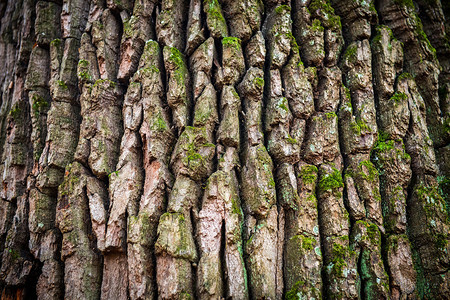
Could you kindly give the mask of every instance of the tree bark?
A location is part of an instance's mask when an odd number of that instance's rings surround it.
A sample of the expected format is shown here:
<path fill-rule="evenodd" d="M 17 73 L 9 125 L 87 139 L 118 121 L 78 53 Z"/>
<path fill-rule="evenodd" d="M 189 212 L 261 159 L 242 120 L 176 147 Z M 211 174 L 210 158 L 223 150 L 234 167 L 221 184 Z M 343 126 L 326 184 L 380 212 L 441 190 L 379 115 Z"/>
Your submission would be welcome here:
<path fill-rule="evenodd" d="M 0 2 L 0 176 L 0 299 L 449 299 L 450 291 L 450 124 L 450 5 L 447 1 L 375 0 L 240 0 L 119 0 L 13 0 Z"/>

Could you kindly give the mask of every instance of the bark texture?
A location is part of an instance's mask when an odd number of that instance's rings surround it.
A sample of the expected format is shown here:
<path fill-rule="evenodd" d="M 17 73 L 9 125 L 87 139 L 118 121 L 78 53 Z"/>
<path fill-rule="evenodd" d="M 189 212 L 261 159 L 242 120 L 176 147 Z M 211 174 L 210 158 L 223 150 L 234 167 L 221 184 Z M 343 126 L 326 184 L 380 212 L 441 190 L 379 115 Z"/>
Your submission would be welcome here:
<path fill-rule="evenodd" d="M 0 154 L 0 299 L 450 299 L 450 289 L 450 3 L 436 0 L 74 0 L 13 0 L 0 2 Z"/>

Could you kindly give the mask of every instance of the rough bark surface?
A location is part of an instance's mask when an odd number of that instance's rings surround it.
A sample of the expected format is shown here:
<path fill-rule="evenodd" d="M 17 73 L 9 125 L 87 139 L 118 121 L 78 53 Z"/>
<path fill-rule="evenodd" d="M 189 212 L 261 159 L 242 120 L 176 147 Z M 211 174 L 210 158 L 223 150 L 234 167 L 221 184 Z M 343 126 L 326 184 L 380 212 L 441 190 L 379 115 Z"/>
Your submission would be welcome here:
<path fill-rule="evenodd" d="M 119 0 L 13 0 L 0 2 L 0 276 L 0 299 L 450 299 L 450 3 L 438 0 Z"/>

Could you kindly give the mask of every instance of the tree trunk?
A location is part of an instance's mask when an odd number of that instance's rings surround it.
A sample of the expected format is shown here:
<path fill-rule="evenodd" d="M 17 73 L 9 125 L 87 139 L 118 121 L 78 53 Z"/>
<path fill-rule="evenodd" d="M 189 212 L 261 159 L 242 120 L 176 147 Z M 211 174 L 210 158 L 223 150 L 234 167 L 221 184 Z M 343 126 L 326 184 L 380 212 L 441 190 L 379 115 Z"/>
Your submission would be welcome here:
<path fill-rule="evenodd" d="M 449 195 L 450 175 L 450 5 L 448 1 L 402 0 L 239 0 L 91 0 L 14 0 L 0 2 L 0 153 L 0 175 L 0 299 L 402 299 L 450 299 Z"/>

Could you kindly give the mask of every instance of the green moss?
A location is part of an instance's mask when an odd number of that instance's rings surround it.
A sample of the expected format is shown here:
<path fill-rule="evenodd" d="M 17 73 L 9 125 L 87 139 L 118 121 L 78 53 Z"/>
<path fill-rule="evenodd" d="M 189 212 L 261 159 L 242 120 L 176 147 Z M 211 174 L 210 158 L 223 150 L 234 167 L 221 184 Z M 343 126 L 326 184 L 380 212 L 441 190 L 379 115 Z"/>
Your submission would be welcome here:
<path fill-rule="evenodd" d="M 368 160 L 363 160 L 365 161 L 360 162 L 359 167 L 359 171 L 360 169 L 359 175 L 364 179 L 370 182 L 374 182 L 377 178 L 378 180 L 378 172 L 377 170 L 372 163 Z"/>
<path fill-rule="evenodd" d="M 140 75 L 143 74 L 149 74 L 156 73 L 160 73 L 160 71 L 155 65 L 151 65 L 151 66 L 144 68 L 139 69 L 138 71 Z"/>
<path fill-rule="evenodd" d="M 375 6 L 375 1 L 371 1 L 369 9 L 372 13 L 376 15 L 377 13 Z"/>
<path fill-rule="evenodd" d="M 59 47 L 60 47 L 62 42 L 61 39 L 55 39 L 51 41 L 50 44 L 50 45 L 58 48 Z"/>
<path fill-rule="evenodd" d="M 193 299 L 191 295 L 190 294 L 186 292 L 182 292 L 180 295 L 180 299 L 183 300 L 188 300 Z"/>
<path fill-rule="evenodd" d="M 378 25 L 376 28 L 376 32 L 377 32 L 376 36 L 373 38 L 371 43 L 374 44 L 379 43 L 381 40 L 381 32 L 384 28 L 389 34 L 390 38 L 390 40 L 396 40 L 394 36 L 393 35 L 392 31 L 388 26 L 384 25 Z M 373 5 L 373 2 L 372 3 Z"/>
<path fill-rule="evenodd" d="M 290 238 L 290 242 L 297 246 L 298 252 L 299 253 L 303 253 L 303 254 L 309 251 L 314 251 L 316 246 L 317 242 L 314 238 L 301 234 L 299 234 Z"/>
<path fill-rule="evenodd" d="M 311 184 L 315 183 L 317 179 L 317 175 L 318 171 L 317 167 L 313 165 L 305 165 L 301 167 L 300 168 L 298 176 L 299 177 L 300 177 L 305 184 Z"/>
<path fill-rule="evenodd" d="M 332 264 L 331 273 L 334 274 L 339 277 L 343 277 L 344 275 L 343 271 L 346 266 L 347 268 L 347 264 L 345 260 L 347 256 L 347 249 L 343 246 L 337 243 L 333 243 L 332 252 L 332 261 L 331 259 Z"/>
<path fill-rule="evenodd" d="M 89 65 L 89 61 L 82 59 L 80 59 L 78 63 L 79 68 L 80 67 L 87 68 Z"/>
<path fill-rule="evenodd" d="M 342 87 L 344 91 L 345 97 L 349 100 L 351 100 L 351 94 L 349 88 L 347 87 L 343 84 L 342 83 Z M 349 102 L 350 106 L 351 109 L 352 107 L 352 106 L 351 102 Z"/>
<path fill-rule="evenodd" d="M 346 60 L 351 61 L 355 61 L 357 57 L 357 46 L 356 44 L 352 44 L 348 46 L 344 54 L 343 59 Z"/>
<path fill-rule="evenodd" d="M 318 186 L 320 191 L 324 192 L 325 191 L 332 191 L 338 198 L 342 195 L 339 189 L 344 187 L 343 179 L 339 170 L 333 167 L 331 173 L 324 176 L 320 179 L 319 184 Z"/>
<path fill-rule="evenodd" d="M 289 13 L 291 10 L 290 6 L 286 5 L 281 5 L 277 7 L 276 6 L 275 11 L 278 15 L 279 14 Z"/>
<path fill-rule="evenodd" d="M 302 295 L 303 295 L 302 291 L 302 287 L 305 285 L 305 281 L 297 281 L 290 290 L 286 292 L 285 299 L 288 300 L 294 300 L 303 299 Z"/>
<path fill-rule="evenodd" d="M 208 25 L 212 27 L 213 29 L 217 29 L 221 33 L 222 37 L 226 37 L 227 33 L 227 27 L 226 22 L 223 16 L 221 7 L 218 1 L 219 0 L 204 0 L 203 3 L 204 10 L 207 15 L 207 21 Z"/>
<path fill-rule="evenodd" d="M 371 132 L 371 131 L 370 127 L 362 120 L 361 119 L 357 120 L 357 123 L 360 129 L 365 131 L 367 132 Z"/>
<path fill-rule="evenodd" d="M 156 122 L 154 124 L 154 129 L 158 130 L 159 131 L 165 131 L 168 127 L 165 121 L 162 117 L 159 113 L 156 119 Z"/>
<path fill-rule="evenodd" d="M 310 194 L 307 198 L 306 200 L 310 202 L 311 202 L 315 203 L 316 209 L 317 207 L 317 200 L 315 195 L 314 194 Z"/>
<path fill-rule="evenodd" d="M 189 162 L 199 160 L 203 160 L 203 158 L 199 153 L 195 152 L 190 152 L 189 154 L 188 152 L 187 158 Z"/>
<path fill-rule="evenodd" d="M 403 149 L 399 149 L 395 147 L 395 141 L 393 140 L 385 140 L 389 138 L 389 136 L 385 133 L 380 131 L 378 137 L 377 141 L 373 149 L 372 148 L 372 153 L 378 157 L 378 154 L 386 153 L 395 149 L 395 154 L 397 155 L 388 156 L 384 155 L 384 159 L 387 160 L 393 160 L 399 158 L 406 161 L 410 161 L 410 155 L 405 151 L 405 147 L 403 144 Z M 378 168 L 383 170 L 382 163 L 384 162 L 376 160 Z"/>
<path fill-rule="evenodd" d="M 273 177 L 269 179 L 269 186 L 274 188 L 275 186 L 275 182 L 273 178 Z"/>
<path fill-rule="evenodd" d="M 403 160 L 405 160 L 410 161 L 411 159 L 410 155 L 403 150 L 402 156 L 401 156 Z"/>
<path fill-rule="evenodd" d="M 10 109 L 9 115 L 15 119 L 15 120 L 19 119 L 21 113 L 21 109 L 17 103 L 16 103 L 11 110 Z"/>
<path fill-rule="evenodd" d="M 303 235 L 299 235 L 302 241 L 302 248 L 305 250 L 311 251 L 314 250 L 314 247 L 316 243 L 316 240 L 313 238 L 307 237 Z"/>
<path fill-rule="evenodd" d="M 263 88 L 265 83 L 264 79 L 260 77 L 256 77 L 254 80 L 254 81 L 257 87 L 258 86 L 259 88 Z"/>
<path fill-rule="evenodd" d="M 68 89 L 68 88 L 65 82 L 61 80 L 57 80 L 57 82 L 58 86 L 64 89 Z"/>
<path fill-rule="evenodd" d="M 414 79 L 414 75 L 413 77 L 410 73 L 405 72 L 403 73 L 398 76 L 398 80 L 399 82 L 405 79 Z"/>
<path fill-rule="evenodd" d="M 234 88 L 233 88 L 231 92 L 232 92 L 232 93 L 235 98 L 240 99 L 239 95 L 238 94 Z"/>
<path fill-rule="evenodd" d="M 241 41 L 239 38 L 235 37 L 224 37 L 222 40 L 222 44 L 223 46 L 232 47 L 238 50 L 242 49 L 241 48 Z"/>
<path fill-rule="evenodd" d="M 36 115 L 39 114 L 40 111 L 47 108 L 49 104 L 48 103 L 43 97 L 37 95 L 33 95 L 32 99 L 33 101 L 32 105 L 32 109 Z"/>
<path fill-rule="evenodd" d="M 436 55 L 436 50 L 431 44 L 427 36 L 421 27 L 421 25 L 417 31 L 419 39 L 426 44 L 433 54 Z"/>
<path fill-rule="evenodd" d="M 234 198 L 231 198 L 232 210 L 231 210 L 233 214 L 239 214 L 239 216 L 242 212 L 241 206 L 239 204 L 238 200 Z"/>
<path fill-rule="evenodd" d="M 117 83 L 108 79 L 98 79 L 94 84 L 93 88 L 95 88 L 99 86 L 104 86 L 106 82 L 107 83 L 111 86 L 114 87 L 116 87 Z"/>
<path fill-rule="evenodd" d="M 367 228 L 367 233 L 368 235 L 370 240 L 375 244 L 379 243 L 380 239 L 380 233 L 377 226 L 374 224 L 370 224 Z"/>
<path fill-rule="evenodd" d="M 74 165 L 70 164 L 66 167 L 66 174 L 63 183 L 59 186 L 58 190 L 60 195 L 62 196 L 67 195 L 71 195 L 74 191 L 76 187 L 79 183 L 80 182 L 80 178 L 79 177 L 75 175 L 77 170 L 74 169 Z"/>
<path fill-rule="evenodd" d="M 329 27 L 327 28 L 337 29 L 342 27 L 340 19 L 340 17 L 336 15 L 335 14 L 333 7 L 331 5 L 329 0 L 312 0 L 309 6 L 309 11 L 314 12 L 319 12 L 320 15 L 323 15 L 323 19 L 328 21 L 324 22 L 324 26 Z"/>
<path fill-rule="evenodd" d="M 292 144 L 294 145 L 298 143 L 298 141 L 294 138 L 293 138 L 290 136 L 289 135 L 286 139 L 288 143 Z"/>
<path fill-rule="evenodd" d="M 133 25 L 137 20 L 137 19 L 134 15 L 130 17 L 131 18 L 123 22 L 123 33 L 124 35 L 129 37 L 132 36 L 133 30 Z"/>
<path fill-rule="evenodd" d="M 448 116 L 446 117 L 445 118 L 442 126 L 443 128 L 443 132 L 447 134 L 449 134 L 450 132 L 450 117 Z"/>
<path fill-rule="evenodd" d="M 336 15 L 332 15 L 334 16 L 329 17 L 328 24 L 329 22 L 329 28 L 334 29 L 341 29 L 342 27 L 340 16 Z"/>
<path fill-rule="evenodd" d="M 289 111 L 287 100 L 284 96 L 283 98 L 281 98 L 278 104 L 278 107 L 286 111 L 286 112 L 290 112 Z"/>
<path fill-rule="evenodd" d="M 331 6 L 329 2 L 330 1 L 316 0 L 312 0 L 310 3 L 309 8 L 308 6 L 309 11 L 325 10 L 324 11 L 324 12 L 330 14 L 334 14 L 334 10 Z"/>
<path fill-rule="evenodd" d="M 184 58 L 180 51 L 176 48 L 175 47 L 171 47 L 170 49 L 170 53 L 169 60 L 170 61 L 176 66 L 174 73 L 175 78 L 179 86 L 180 85 L 181 86 L 185 84 L 186 77 L 188 72 L 187 69 L 186 65 L 184 61 Z"/>
<path fill-rule="evenodd" d="M 319 19 L 314 19 L 313 21 L 310 29 L 313 31 L 324 31 L 324 28 L 321 23 Z"/>
<path fill-rule="evenodd" d="M 337 118 L 337 116 L 335 112 L 329 112 L 325 113 L 325 114 L 327 118 L 328 119 L 332 119 Z"/>
<path fill-rule="evenodd" d="M 108 174 L 108 178 L 112 178 L 110 177 L 114 175 L 117 176 L 118 176 L 119 172 L 118 169 L 117 171 L 112 172 Z"/>
<path fill-rule="evenodd" d="M 370 128 L 368 126 L 365 122 L 360 119 L 355 120 L 357 121 L 352 121 L 350 124 L 350 128 L 355 134 L 360 135 L 364 132 L 371 132 Z"/>
<path fill-rule="evenodd" d="M 360 271 L 361 278 L 364 283 L 364 294 L 366 295 L 366 299 L 379 299 L 379 292 L 383 287 L 386 293 L 389 294 L 389 289 L 388 276 L 386 272 L 383 272 L 383 276 L 378 277 L 374 270 L 372 250 L 363 248 L 360 258 Z M 379 269 L 383 270 L 383 264 L 380 259 L 378 262 Z"/>
<path fill-rule="evenodd" d="M 378 134 L 377 140 L 377 144 L 380 143 L 384 143 L 388 138 L 389 140 L 389 134 L 385 132 L 381 131 L 379 131 Z"/>
<path fill-rule="evenodd" d="M 144 52 L 147 53 L 151 54 L 155 54 L 159 53 L 159 46 L 158 42 L 157 42 L 153 40 L 147 40 L 144 47 Z"/>
<path fill-rule="evenodd" d="M 202 109 L 198 110 L 198 108 L 195 112 L 194 119 L 194 124 L 205 124 L 210 117 L 212 112 L 211 110 L 203 111 Z"/>
<path fill-rule="evenodd" d="M 396 92 L 390 99 L 390 101 L 392 101 L 397 104 L 403 101 L 404 100 L 408 99 L 407 98 L 406 94 L 401 92 Z"/>
<path fill-rule="evenodd" d="M 185 163 L 191 167 L 195 167 L 204 164 L 204 159 L 200 153 L 199 152 L 198 146 L 196 145 L 195 140 L 189 143 L 188 143 L 185 149 L 187 150 L 186 156 L 184 159 Z M 204 127 L 199 128 L 195 127 L 187 126 L 185 132 L 188 130 L 190 131 L 190 134 L 197 135 L 205 136 L 206 132 Z M 203 146 L 208 145 L 209 146 L 209 144 L 204 144 L 206 145 L 201 145 Z M 215 144 L 210 144 L 210 145 L 214 145 Z"/>
<path fill-rule="evenodd" d="M 138 90 L 141 86 L 141 83 L 140 82 L 132 81 L 134 82 L 130 82 L 129 87 L 138 88 Z"/>
<path fill-rule="evenodd" d="M 443 212 L 446 210 L 445 205 L 446 207 L 445 201 L 439 193 L 438 186 L 425 186 L 422 182 L 416 186 L 416 192 L 420 202 L 424 209 L 427 218 L 431 220 L 436 217 L 436 212 L 439 211 Z"/>
<path fill-rule="evenodd" d="M 260 166 L 262 165 L 264 174 L 266 177 L 264 178 L 268 178 L 269 184 L 269 193 L 271 192 L 270 190 L 274 188 L 275 188 L 275 182 L 273 179 L 272 168 L 273 170 L 273 163 L 269 154 L 264 146 L 261 146 L 257 148 L 256 159 L 258 161 Z"/>
<path fill-rule="evenodd" d="M 170 53 L 169 60 L 175 64 L 178 68 L 182 68 L 186 66 L 185 65 L 182 53 L 176 48 L 174 47 L 170 47 Z"/>
<path fill-rule="evenodd" d="M 392 1 L 398 5 L 402 5 L 410 8 L 414 8 L 414 5 L 412 0 L 394 0 Z"/>
<path fill-rule="evenodd" d="M 445 201 L 447 212 L 448 217 L 448 221 L 450 224 L 450 180 L 449 176 L 439 176 L 437 177 L 438 185 L 438 191 L 441 196 Z"/>
<path fill-rule="evenodd" d="M 421 21 L 421 20 L 417 14 L 415 14 L 416 28 L 416 33 L 419 40 L 427 45 L 428 49 L 432 52 L 433 56 L 436 57 L 436 50 L 431 44 L 426 34 L 423 29 L 423 25 Z"/>
<path fill-rule="evenodd" d="M 299 52 L 299 48 L 298 43 L 297 43 L 295 38 L 292 34 L 291 32 L 287 32 L 286 35 L 289 39 L 290 41 L 291 49 L 293 52 L 298 54 Z M 300 60 L 299 65 L 301 62 Z"/>
<path fill-rule="evenodd" d="M 92 80 L 92 76 L 88 73 L 90 72 L 84 71 L 78 73 L 78 77 L 83 80 L 89 81 Z"/>
<path fill-rule="evenodd" d="M 393 234 L 390 237 L 390 244 L 388 246 L 389 251 L 394 250 L 392 251 L 397 251 L 398 249 L 398 247 L 399 235 Z M 406 239 L 406 235 L 402 235 L 404 239 L 405 237 Z"/>

